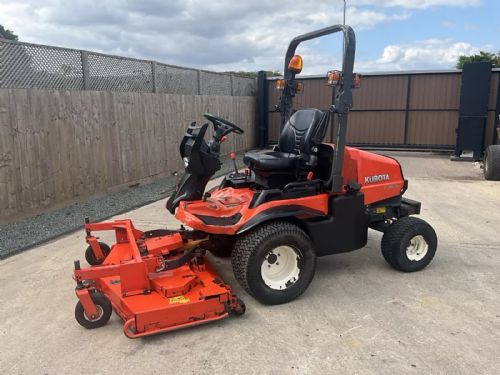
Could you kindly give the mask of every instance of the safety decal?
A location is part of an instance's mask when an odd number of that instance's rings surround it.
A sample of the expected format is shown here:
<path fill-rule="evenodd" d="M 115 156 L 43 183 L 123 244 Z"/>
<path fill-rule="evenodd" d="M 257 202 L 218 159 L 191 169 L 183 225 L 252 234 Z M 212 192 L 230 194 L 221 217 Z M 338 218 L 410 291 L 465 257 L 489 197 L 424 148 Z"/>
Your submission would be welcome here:
<path fill-rule="evenodd" d="M 183 296 L 175 296 L 177 297 L 173 297 L 169 298 L 169 304 L 181 304 L 190 302 L 190 299 Z"/>

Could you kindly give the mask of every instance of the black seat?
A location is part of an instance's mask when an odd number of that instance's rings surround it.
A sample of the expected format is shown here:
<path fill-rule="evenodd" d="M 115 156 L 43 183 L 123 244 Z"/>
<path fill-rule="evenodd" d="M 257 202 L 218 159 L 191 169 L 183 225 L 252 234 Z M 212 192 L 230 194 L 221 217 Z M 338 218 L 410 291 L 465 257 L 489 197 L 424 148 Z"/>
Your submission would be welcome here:
<path fill-rule="evenodd" d="M 317 151 L 317 147 L 321 142 L 324 137 L 328 125 L 329 111 L 323 112 L 317 109 L 302 109 L 294 113 L 287 122 L 280 136 L 278 144 L 272 151 L 254 152 L 246 153 L 243 161 L 255 174 L 258 180 L 263 181 L 262 177 L 268 178 L 271 174 L 286 175 L 292 175 L 298 178 L 306 172 L 310 171 L 317 164 L 317 158 L 315 155 Z"/>
<path fill-rule="evenodd" d="M 296 169 L 297 163 L 300 158 L 298 154 L 289 153 L 277 151 L 267 151 L 265 152 L 254 152 L 246 153 L 244 157 L 244 163 L 252 169 L 267 171 L 274 171 L 278 172 L 283 171 L 293 171 Z"/>
<path fill-rule="evenodd" d="M 294 172 L 299 166 L 299 161 L 308 155 L 313 154 L 313 147 L 319 145 L 323 139 L 327 124 L 328 112 L 324 113 L 317 109 L 302 109 L 294 113 L 287 122 L 282 132 L 277 146 L 273 151 L 253 152 L 246 153 L 244 159 L 244 163 L 253 170 L 272 171 L 277 173 L 284 172 Z"/>

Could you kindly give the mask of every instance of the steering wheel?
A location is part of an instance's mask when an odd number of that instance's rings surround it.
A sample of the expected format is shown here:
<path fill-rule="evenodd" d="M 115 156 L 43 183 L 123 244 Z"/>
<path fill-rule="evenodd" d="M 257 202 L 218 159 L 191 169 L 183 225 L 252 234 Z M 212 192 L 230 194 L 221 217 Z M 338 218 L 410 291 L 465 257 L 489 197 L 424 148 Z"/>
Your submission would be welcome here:
<path fill-rule="evenodd" d="M 243 134 L 244 130 L 229 121 L 213 115 L 209 113 L 204 113 L 203 115 L 207 120 L 211 121 L 214 127 L 214 137 L 220 140 L 224 136 L 231 132 L 235 132 L 237 134 Z"/>

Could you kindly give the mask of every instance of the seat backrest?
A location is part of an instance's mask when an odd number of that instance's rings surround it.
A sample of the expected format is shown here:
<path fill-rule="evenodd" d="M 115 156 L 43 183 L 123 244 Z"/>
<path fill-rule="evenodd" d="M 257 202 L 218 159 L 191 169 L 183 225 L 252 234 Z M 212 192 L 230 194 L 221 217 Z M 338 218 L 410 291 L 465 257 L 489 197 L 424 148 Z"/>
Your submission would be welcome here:
<path fill-rule="evenodd" d="M 323 112 L 317 109 L 302 109 L 295 112 L 290 118 L 285 125 L 279 139 L 278 146 L 281 152 L 297 154 L 312 154 L 313 148 L 321 143 L 325 135 L 328 124 L 329 115 L 329 111 Z"/>

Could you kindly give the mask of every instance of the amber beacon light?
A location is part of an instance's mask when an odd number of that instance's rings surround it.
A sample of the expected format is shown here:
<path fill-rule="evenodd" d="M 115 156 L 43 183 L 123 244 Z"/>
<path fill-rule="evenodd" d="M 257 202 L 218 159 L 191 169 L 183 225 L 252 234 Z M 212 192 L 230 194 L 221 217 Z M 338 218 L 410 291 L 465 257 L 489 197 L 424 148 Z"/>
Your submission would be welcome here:
<path fill-rule="evenodd" d="M 299 55 L 294 55 L 291 59 L 288 65 L 289 70 L 297 74 L 301 72 L 302 70 L 303 64 L 303 60 L 301 56 Z"/>

